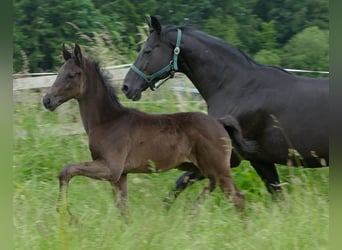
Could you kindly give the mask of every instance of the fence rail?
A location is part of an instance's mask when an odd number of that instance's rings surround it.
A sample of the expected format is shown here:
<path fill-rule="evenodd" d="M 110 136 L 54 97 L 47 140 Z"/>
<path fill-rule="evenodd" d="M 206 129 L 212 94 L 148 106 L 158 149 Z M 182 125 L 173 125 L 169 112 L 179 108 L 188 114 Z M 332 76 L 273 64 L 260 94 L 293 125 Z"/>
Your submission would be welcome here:
<path fill-rule="evenodd" d="M 198 95 L 198 91 L 184 74 L 180 73 L 176 73 L 175 78 L 171 80 L 172 83 L 160 90 L 158 98 L 150 93 L 145 93 L 145 99 L 135 103 L 128 101 L 122 101 L 123 104 L 137 108 L 137 104 L 141 108 L 167 104 L 168 105 L 175 105 L 179 111 L 188 111 L 190 107 L 194 111 L 207 109 L 204 100 Z M 13 99 L 14 103 L 24 103 L 24 105 L 41 103 L 42 98 L 44 94 L 44 88 L 49 88 L 56 78 L 56 73 L 35 73 L 31 74 L 21 75 L 18 74 L 14 75 L 13 84 Z M 46 125 L 40 124 L 38 133 L 42 133 L 46 135 L 65 136 L 84 133 L 84 130 L 81 122 L 79 119 L 71 123 L 69 120 L 53 125 L 50 124 Z M 115 86 L 120 86 L 131 64 L 128 64 L 114 66 L 105 68 L 112 74 Z M 68 105 L 60 108 L 61 119 L 65 119 L 65 113 L 71 112 L 73 113 L 77 111 L 73 106 Z M 27 139 L 27 132 L 24 127 L 16 126 L 16 138 Z M 295 72 L 308 72 L 312 73 L 314 71 L 291 70 Z M 170 99 L 170 90 L 172 93 Z M 20 112 L 16 115 L 20 116 Z M 328 74 L 329 72 L 322 72 Z"/>
<path fill-rule="evenodd" d="M 13 74 L 13 91 L 29 89 L 33 89 L 50 87 L 54 81 L 56 77 L 56 73 L 31 73 L 27 74 Z M 114 80 L 114 84 L 118 84 L 121 83 L 128 71 L 131 64 L 122 64 L 124 65 L 119 65 L 107 67 L 106 68 L 113 76 Z M 288 69 L 284 69 L 291 72 L 308 73 L 329 74 L 329 71 L 314 71 L 310 70 Z M 182 90 L 178 88 L 174 90 L 192 92 L 197 92 L 197 90 L 193 88 L 189 89 L 189 88 Z M 186 77 L 182 74 L 177 74 L 178 77 Z"/>
<path fill-rule="evenodd" d="M 13 91 L 29 89 L 43 88 L 50 87 L 56 78 L 56 73 L 51 73 L 43 74 L 38 73 L 34 74 L 27 75 L 21 75 L 26 77 L 19 77 L 20 75 L 16 74 L 15 76 L 14 74 L 13 85 Z M 126 67 L 122 67 L 120 64 L 120 67 L 109 67 L 107 68 L 109 72 L 113 75 L 114 83 L 121 81 L 125 78 L 124 77 L 128 71 L 128 66 L 124 65 Z"/>

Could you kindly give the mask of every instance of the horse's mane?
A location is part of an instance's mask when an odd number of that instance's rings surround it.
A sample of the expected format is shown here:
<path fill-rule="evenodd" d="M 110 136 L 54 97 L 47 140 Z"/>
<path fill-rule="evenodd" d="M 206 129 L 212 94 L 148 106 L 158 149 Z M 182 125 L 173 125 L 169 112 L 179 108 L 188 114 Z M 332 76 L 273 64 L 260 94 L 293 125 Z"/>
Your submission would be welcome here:
<path fill-rule="evenodd" d="M 205 32 L 196 29 L 189 25 L 183 25 L 179 26 L 173 25 L 166 25 L 162 27 L 162 32 L 161 34 L 162 38 L 165 37 L 168 32 L 173 30 L 177 30 L 178 28 L 185 32 L 189 32 L 201 40 L 205 39 L 206 40 L 219 47 L 220 47 L 225 50 L 233 51 L 236 55 L 240 56 L 246 60 L 249 64 L 257 65 L 263 67 L 269 67 L 277 69 L 289 74 L 291 74 L 291 73 L 277 66 L 265 65 L 257 62 L 242 50 L 238 48 L 224 40 L 217 37 L 212 36 Z"/>

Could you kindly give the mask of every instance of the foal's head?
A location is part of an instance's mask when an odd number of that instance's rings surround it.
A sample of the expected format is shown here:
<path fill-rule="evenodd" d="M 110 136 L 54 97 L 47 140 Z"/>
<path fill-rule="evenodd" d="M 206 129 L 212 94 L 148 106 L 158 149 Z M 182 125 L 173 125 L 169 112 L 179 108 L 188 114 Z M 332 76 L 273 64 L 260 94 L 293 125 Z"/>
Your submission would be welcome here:
<path fill-rule="evenodd" d="M 56 109 L 60 105 L 65 102 L 73 98 L 77 99 L 81 97 L 84 89 L 85 79 L 85 74 L 83 65 L 84 63 L 79 45 L 75 44 L 74 52 L 69 52 L 64 45 L 62 49 L 63 55 L 65 62 L 58 72 L 57 77 L 55 81 L 45 96 L 44 95 L 43 103 L 46 108 L 52 111 Z"/>

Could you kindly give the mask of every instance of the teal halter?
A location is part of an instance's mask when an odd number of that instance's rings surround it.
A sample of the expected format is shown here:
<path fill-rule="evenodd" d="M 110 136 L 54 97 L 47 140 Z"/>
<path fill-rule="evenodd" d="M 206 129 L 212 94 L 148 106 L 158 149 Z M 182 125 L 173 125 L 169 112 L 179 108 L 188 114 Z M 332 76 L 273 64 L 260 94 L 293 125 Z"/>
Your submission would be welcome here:
<path fill-rule="evenodd" d="M 160 70 L 150 75 L 146 75 L 133 64 L 131 66 L 132 70 L 147 82 L 151 90 L 154 90 L 158 88 L 163 84 L 169 79 L 174 77 L 175 72 L 177 72 L 179 68 L 178 67 L 178 56 L 180 52 L 181 33 L 181 29 L 178 29 L 177 37 L 176 46 L 174 49 L 173 59 L 171 60 L 169 64 Z M 153 81 L 169 71 L 169 75 L 162 81 L 155 85 Z"/>

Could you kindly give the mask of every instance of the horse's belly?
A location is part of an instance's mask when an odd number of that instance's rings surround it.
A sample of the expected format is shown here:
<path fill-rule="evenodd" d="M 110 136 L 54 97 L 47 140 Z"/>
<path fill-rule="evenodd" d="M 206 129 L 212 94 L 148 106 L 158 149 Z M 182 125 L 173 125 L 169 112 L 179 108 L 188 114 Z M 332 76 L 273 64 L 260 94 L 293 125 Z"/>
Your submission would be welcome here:
<path fill-rule="evenodd" d="M 320 167 L 329 164 L 329 149 L 328 144 L 324 142 L 326 140 L 317 140 L 322 142 L 318 144 L 316 140 L 312 141 L 311 142 L 311 138 L 305 139 L 296 137 L 292 137 L 290 133 L 288 134 L 282 133 L 278 131 L 278 133 L 270 133 L 259 139 L 257 143 L 259 146 L 258 153 L 254 155 L 248 160 L 262 162 L 274 163 L 286 165 L 297 165 L 300 161 L 302 166 L 309 167 Z"/>

